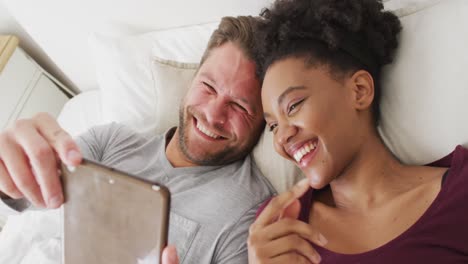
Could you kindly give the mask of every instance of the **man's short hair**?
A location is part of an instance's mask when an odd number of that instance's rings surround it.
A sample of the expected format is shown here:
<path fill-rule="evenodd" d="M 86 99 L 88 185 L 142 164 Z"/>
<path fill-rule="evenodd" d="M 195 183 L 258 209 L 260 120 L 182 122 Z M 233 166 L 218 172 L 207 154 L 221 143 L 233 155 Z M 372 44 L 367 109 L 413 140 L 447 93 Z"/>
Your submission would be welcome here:
<path fill-rule="evenodd" d="M 232 17 L 223 17 L 217 29 L 213 33 L 210 38 L 206 49 L 201 59 L 200 65 L 202 65 L 209 55 L 211 51 L 227 42 L 231 42 L 241 49 L 246 57 L 252 61 L 256 61 L 256 57 L 255 32 L 259 22 L 258 18 L 251 16 L 244 16 Z"/>

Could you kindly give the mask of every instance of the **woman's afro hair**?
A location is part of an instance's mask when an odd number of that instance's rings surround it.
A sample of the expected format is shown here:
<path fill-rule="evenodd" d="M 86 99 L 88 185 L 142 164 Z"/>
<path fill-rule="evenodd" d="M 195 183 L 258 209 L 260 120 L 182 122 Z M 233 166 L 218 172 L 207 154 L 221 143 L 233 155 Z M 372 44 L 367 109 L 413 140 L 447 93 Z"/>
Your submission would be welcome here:
<path fill-rule="evenodd" d="M 297 43 L 303 41 L 320 41 L 331 51 L 339 50 L 358 54 L 349 54 L 365 63 L 366 58 L 370 58 L 373 66 L 371 70 L 378 71 L 384 65 L 391 62 L 398 43 L 397 36 L 401 29 L 400 21 L 395 15 L 387 11 L 383 11 L 383 5 L 380 0 L 277 0 L 271 7 L 263 10 L 261 14 L 264 22 L 260 25 L 259 46 L 260 60 L 265 64 L 271 63 L 280 58 L 298 53 L 307 53 L 307 47 L 301 47 Z M 321 61 L 321 63 L 329 63 L 329 61 Z M 270 65 L 262 65 L 266 68 Z M 295 50 L 289 47 L 296 47 Z"/>

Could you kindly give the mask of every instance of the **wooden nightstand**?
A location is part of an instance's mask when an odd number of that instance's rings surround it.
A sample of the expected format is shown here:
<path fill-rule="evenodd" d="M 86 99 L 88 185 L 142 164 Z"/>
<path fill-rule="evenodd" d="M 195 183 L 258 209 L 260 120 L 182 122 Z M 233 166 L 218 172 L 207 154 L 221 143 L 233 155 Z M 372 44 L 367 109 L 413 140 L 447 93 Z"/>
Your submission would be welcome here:
<path fill-rule="evenodd" d="M 32 117 L 35 113 L 42 112 L 47 112 L 56 117 L 57 117 L 63 106 L 69 99 L 75 95 L 72 91 L 63 85 L 45 71 L 18 46 L 18 39 L 13 36 L 4 36 L 0 35 L 0 130 L 4 129 L 15 121 L 15 119 Z"/>

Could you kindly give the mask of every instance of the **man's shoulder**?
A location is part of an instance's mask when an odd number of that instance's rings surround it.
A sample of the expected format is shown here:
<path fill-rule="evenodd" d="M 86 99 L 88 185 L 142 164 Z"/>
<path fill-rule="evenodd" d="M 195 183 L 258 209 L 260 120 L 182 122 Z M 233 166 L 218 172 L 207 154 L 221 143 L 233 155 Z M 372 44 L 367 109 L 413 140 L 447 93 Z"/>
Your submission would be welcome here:
<path fill-rule="evenodd" d="M 162 140 L 164 136 L 163 134 L 157 134 L 152 131 L 138 131 L 124 124 L 113 122 L 105 124 L 96 126 L 91 128 L 86 132 L 78 137 L 78 139 L 92 139 L 96 141 L 105 143 L 114 144 L 127 142 L 131 142 L 134 144 L 143 144 L 149 140 Z"/>
<path fill-rule="evenodd" d="M 241 163 L 232 174 L 226 176 L 228 186 L 224 189 L 229 189 L 229 193 L 237 198 L 229 200 L 235 203 L 243 202 L 244 206 L 253 208 L 257 206 L 267 199 L 276 194 L 276 191 L 272 185 L 268 180 L 261 172 L 253 160 L 249 154 Z"/>
<path fill-rule="evenodd" d="M 157 136 L 162 137 L 162 135 L 158 135 L 154 133 L 147 131 L 144 132 L 138 131 L 124 124 L 115 122 L 111 122 L 109 123 L 100 125 L 92 127 L 83 135 L 90 134 L 99 135 L 97 136 L 110 138 L 111 137 L 132 137 L 140 139 L 148 139 Z"/>
<path fill-rule="evenodd" d="M 125 125 L 117 123 L 111 123 L 93 127 L 75 139 L 85 158 L 104 163 L 109 162 L 109 160 L 123 159 L 132 152 L 141 151 L 143 146 L 147 146 L 150 141 L 154 144 L 149 144 L 153 148 L 157 147 L 163 140 L 163 135 L 158 135 L 154 133 L 141 133 Z"/>

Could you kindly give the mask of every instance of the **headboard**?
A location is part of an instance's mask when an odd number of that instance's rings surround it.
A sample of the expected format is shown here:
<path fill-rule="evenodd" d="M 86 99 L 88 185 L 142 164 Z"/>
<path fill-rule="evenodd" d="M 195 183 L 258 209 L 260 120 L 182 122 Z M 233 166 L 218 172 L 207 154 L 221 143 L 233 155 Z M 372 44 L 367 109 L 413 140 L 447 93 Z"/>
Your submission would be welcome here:
<path fill-rule="evenodd" d="M 84 91 L 98 88 L 94 71 L 93 60 L 87 44 L 89 34 L 95 32 L 104 33 L 112 35 L 134 34 L 217 21 L 223 16 L 232 15 L 257 15 L 263 7 L 272 2 L 271 0 L 201 0 L 195 1 L 175 0 L 42 0 L 3 0 L 5 5 L 18 22 L 71 81 L 77 89 Z"/>

